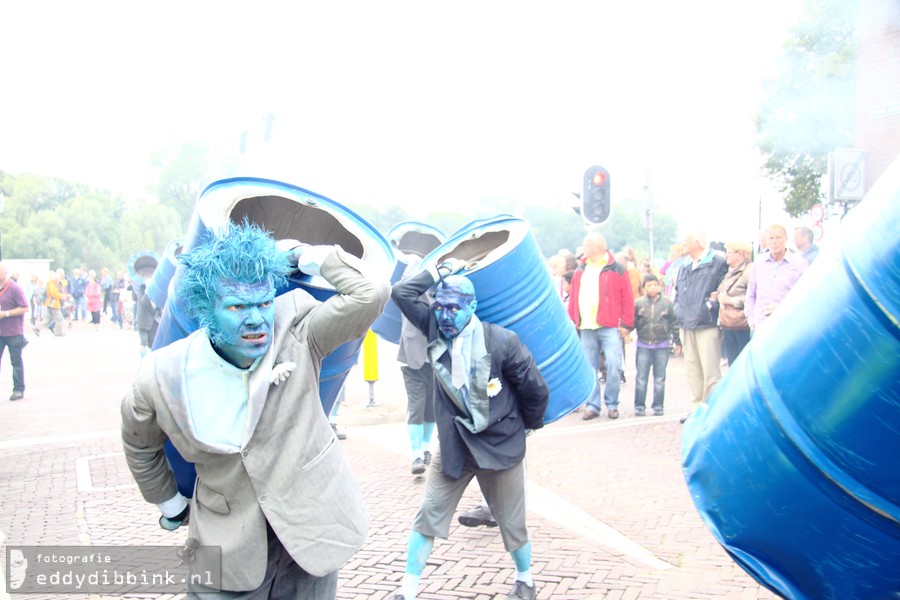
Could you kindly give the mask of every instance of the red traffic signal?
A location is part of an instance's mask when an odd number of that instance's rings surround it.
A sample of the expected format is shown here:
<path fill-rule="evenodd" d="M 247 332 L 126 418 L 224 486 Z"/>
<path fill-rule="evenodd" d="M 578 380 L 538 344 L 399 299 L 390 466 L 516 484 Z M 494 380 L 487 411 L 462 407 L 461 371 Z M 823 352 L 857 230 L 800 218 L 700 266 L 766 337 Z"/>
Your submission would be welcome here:
<path fill-rule="evenodd" d="M 599 166 L 592 166 L 585 171 L 584 178 L 584 187 L 581 199 L 582 203 L 581 215 L 588 224 L 601 224 L 609 218 L 611 206 L 610 199 L 610 179 L 608 171 L 604 168 Z"/>

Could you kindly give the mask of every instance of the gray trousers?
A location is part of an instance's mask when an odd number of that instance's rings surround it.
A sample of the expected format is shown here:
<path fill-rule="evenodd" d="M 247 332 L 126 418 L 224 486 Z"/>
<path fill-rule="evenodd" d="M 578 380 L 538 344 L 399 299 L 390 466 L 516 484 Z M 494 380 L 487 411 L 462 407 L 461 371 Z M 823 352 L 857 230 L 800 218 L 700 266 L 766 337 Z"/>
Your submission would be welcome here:
<path fill-rule="evenodd" d="M 434 455 L 428 472 L 425 492 L 418 512 L 413 523 L 413 530 L 425 536 L 447 538 L 454 512 L 469 482 L 476 478 L 498 524 L 505 548 L 509 553 L 517 550 L 528 542 L 526 519 L 524 466 L 522 462 L 506 470 L 479 469 L 468 457 L 459 479 L 454 479 L 441 473 L 441 461 L 439 449 Z"/>
<path fill-rule="evenodd" d="M 335 600 L 337 590 L 338 570 L 322 577 L 315 577 L 303 570 L 293 559 L 267 523 L 268 550 L 268 561 L 265 575 L 262 584 L 255 590 L 240 592 L 219 591 L 215 592 L 192 591 L 187 594 L 187 598 L 197 600 L 283 600 Z"/>

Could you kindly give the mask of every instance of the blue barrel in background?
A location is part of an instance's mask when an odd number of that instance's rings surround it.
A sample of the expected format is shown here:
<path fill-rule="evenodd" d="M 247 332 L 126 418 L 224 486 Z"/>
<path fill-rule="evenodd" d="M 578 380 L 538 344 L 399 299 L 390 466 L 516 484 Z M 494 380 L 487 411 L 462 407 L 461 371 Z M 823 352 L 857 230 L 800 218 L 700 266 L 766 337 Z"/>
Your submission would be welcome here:
<path fill-rule="evenodd" d="M 582 405 L 591 395 L 596 379 L 583 353 L 574 327 L 554 287 L 540 250 L 525 221 L 505 214 L 489 219 L 476 221 L 460 229 L 422 260 L 422 264 L 439 263 L 451 257 L 472 263 L 462 274 L 470 279 L 476 291 L 477 303 L 476 313 L 481 320 L 505 327 L 515 332 L 531 352 L 550 389 L 550 402 L 544 417 L 544 423 L 553 422 Z"/>
<path fill-rule="evenodd" d="M 181 251 L 186 253 L 201 243 L 208 233 L 220 230 L 229 220 L 238 223 L 247 220 L 270 232 L 276 240 L 293 239 L 312 245 L 335 245 L 361 259 L 376 277 L 388 278 L 395 263 L 394 253 L 386 239 L 372 226 L 356 213 L 323 196 L 293 185 L 268 179 L 243 177 L 216 181 L 207 186 L 198 197 L 191 223 Z M 343 344 L 323 359 L 320 373 L 319 392 L 324 412 L 330 413 L 349 371 L 356 363 L 362 343 L 361 338 Z M 187 313 L 178 296 L 169 292 L 153 348 L 160 348 L 185 337 L 197 329 L 198 325 Z M 277 290 L 278 295 L 298 287 L 322 302 L 337 292 L 323 277 L 299 274 L 287 287 Z M 195 477 L 192 464 L 184 462 L 168 442 L 166 452 L 175 473 L 180 492 L 188 497 L 192 494 Z M 179 264 L 169 285 L 174 289 L 184 269 Z"/>
<path fill-rule="evenodd" d="M 391 280 L 392 285 L 400 280 L 409 263 L 404 256 L 411 254 L 422 258 L 445 241 L 446 237 L 440 230 L 428 224 L 411 221 L 404 221 L 394 226 L 388 233 L 387 238 L 393 247 L 398 250 L 397 261 Z M 401 334 L 402 316 L 399 309 L 393 301 L 389 299 L 382 314 L 372 325 L 372 330 L 380 337 L 395 344 L 399 344 Z"/>
<path fill-rule="evenodd" d="M 135 253 L 131 255 L 127 263 L 127 269 L 130 281 L 133 287 L 145 289 L 149 281 L 152 277 L 159 263 L 159 255 L 155 251 L 149 250 L 143 250 Z"/>
<path fill-rule="evenodd" d="M 710 397 L 686 422 L 682 451 L 684 473 L 694 501 L 706 525 L 735 560 L 759 582 L 784 597 L 794 599 L 900 599 L 900 317 L 900 163 L 898 159 L 844 222 L 840 246 L 825 248 L 774 313 L 761 327 Z"/>
<path fill-rule="evenodd" d="M 183 239 L 171 240 L 167 245 L 159 262 L 148 283 L 146 292 L 150 298 L 157 307 L 163 307 L 166 303 L 169 291 L 169 285 L 174 275 L 177 264 L 177 256 L 181 251 L 184 243 Z"/>

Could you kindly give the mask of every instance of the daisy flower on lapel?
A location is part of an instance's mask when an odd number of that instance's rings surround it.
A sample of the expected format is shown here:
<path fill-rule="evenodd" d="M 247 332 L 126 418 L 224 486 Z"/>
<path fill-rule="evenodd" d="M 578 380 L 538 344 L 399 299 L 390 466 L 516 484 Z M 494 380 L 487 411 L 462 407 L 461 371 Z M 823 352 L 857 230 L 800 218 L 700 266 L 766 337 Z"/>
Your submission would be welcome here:
<path fill-rule="evenodd" d="M 280 382 L 285 381 L 290 375 L 292 370 L 296 368 L 296 363 L 289 361 L 288 362 L 280 363 L 274 365 L 272 371 L 271 377 L 270 379 L 271 383 L 277 386 Z"/>
<path fill-rule="evenodd" d="M 488 397 L 495 397 L 502 389 L 502 385 L 499 379 L 496 377 L 488 381 L 486 390 Z"/>

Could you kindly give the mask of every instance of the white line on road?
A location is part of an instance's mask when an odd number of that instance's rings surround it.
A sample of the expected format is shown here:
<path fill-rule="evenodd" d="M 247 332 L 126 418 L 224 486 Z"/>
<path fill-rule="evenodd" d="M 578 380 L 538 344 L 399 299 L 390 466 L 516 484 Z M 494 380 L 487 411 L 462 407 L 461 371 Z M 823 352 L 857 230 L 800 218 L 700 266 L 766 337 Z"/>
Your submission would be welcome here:
<path fill-rule="evenodd" d="M 658 558 L 650 551 L 615 529 L 590 515 L 561 497 L 529 480 L 528 485 L 528 510 L 537 514 L 577 534 L 643 563 L 652 568 L 662 570 L 673 568 L 673 565 Z M 353 428 L 352 434 L 357 435 L 403 456 L 409 456 L 408 439 L 405 431 L 406 423 L 392 424 Z M 628 426 L 624 423 L 603 425 L 604 428 Z M 585 430 L 589 427 L 580 427 L 569 430 L 574 431 Z"/>
<path fill-rule="evenodd" d="M 44 436 L 4 441 L 0 442 L 0 450 L 21 448 L 25 447 L 75 442 L 120 436 L 122 432 L 118 429 L 107 430 L 51 436 Z"/>
<path fill-rule="evenodd" d="M 124 452 L 111 452 L 102 454 L 83 456 L 76 459 L 75 464 L 77 488 L 78 492 L 87 492 L 110 491 L 137 487 L 136 483 L 102 487 L 97 487 L 93 486 L 90 470 L 90 460 L 112 457 L 123 456 Z"/>

